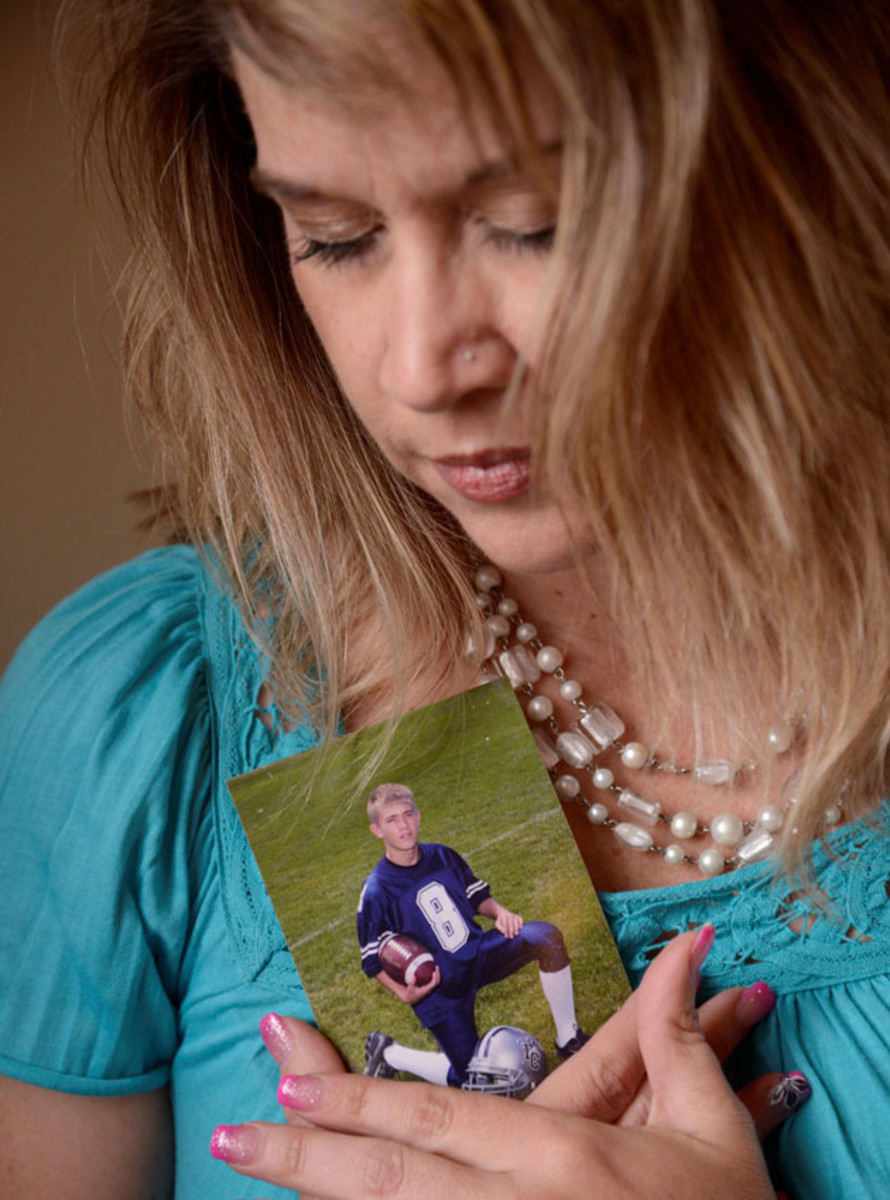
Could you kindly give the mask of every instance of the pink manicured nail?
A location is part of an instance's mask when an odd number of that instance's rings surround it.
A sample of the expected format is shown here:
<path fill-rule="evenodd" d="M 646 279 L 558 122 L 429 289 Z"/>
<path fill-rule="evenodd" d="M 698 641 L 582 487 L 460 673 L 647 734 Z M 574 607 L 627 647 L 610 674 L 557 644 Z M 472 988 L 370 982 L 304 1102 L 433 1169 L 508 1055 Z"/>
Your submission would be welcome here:
<path fill-rule="evenodd" d="M 712 947 L 715 937 L 715 927 L 708 922 L 701 929 L 692 949 L 690 961 L 690 967 L 693 974 L 700 970 Z"/>
<path fill-rule="evenodd" d="M 738 1000 L 736 1012 L 739 1018 L 747 1025 L 754 1025 L 766 1016 L 774 1007 L 776 1003 L 776 997 L 772 990 L 765 982 L 759 981 L 746 989 Z"/>
<path fill-rule="evenodd" d="M 258 1130 L 247 1126 L 220 1125 L 216 1128 L 211 1138 L 210 1149 L 212 1156 L 230 1164 L 248 1164 L 258 1155 L 260 1147 L 260 1135 Z"/>
<path fill-rule="evenodd" d="M 269 1013 L 261 1021 L 259 1027 L 262 1038 L 267 1049 L 277 1064 L 281 1065 L 290 1053 L 291 1049 L 291 1042 L 285 1025 L 281 1018 L 275 1013 Z"/>
<path fill-rule="evenodd" d="M 324 1085 L 320 1078 L 311 1076 L 289 1075 L 282 1078 L 278 1091 L 278 1100 L 282 1105 L 295 1109 L 305 1111 L 316 1108 L 323 1097 Z"/>

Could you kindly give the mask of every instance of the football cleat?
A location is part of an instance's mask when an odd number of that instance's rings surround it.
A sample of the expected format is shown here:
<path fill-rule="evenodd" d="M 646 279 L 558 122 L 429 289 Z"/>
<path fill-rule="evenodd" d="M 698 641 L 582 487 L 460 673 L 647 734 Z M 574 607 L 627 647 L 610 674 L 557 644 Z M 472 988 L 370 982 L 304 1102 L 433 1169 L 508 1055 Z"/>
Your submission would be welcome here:
<path fill-rule="evenodd" d="M 541 1082 L 547 1073 L 544 1051 L 539 1041 L 531 1034 L 517 1027 L 509 1026 L 496 1026 L 487 1032 L 479 1041 L 467 1068 L 467 1080 L 462 1084 L 463 1090 L 483 1092 L 521 1098 L 525 1096 Z"/>
<path fill-rule="evenodd" d="M 560 1061 L 565 1061 L 576 1053 L 590 1040 L 590 1036 L 582 1032 L 576 1024 L 575 1026 L 575 1033 L 567 1042 L 562 1045 L 556 1043 L 556 1049 L 557 1055 Z"/>
<path fill-rule="evenodd" d="M 385 1049 L 394 1043 L 393 1038 L 378 1031 L 373 1031 L 367 1036 L 365 1044 L 365 1067 L 362 1074 L 378 1078 L 391 1079 L 396 1075 L 396 1071 L 386 1062 L 384 1055 Z"/>

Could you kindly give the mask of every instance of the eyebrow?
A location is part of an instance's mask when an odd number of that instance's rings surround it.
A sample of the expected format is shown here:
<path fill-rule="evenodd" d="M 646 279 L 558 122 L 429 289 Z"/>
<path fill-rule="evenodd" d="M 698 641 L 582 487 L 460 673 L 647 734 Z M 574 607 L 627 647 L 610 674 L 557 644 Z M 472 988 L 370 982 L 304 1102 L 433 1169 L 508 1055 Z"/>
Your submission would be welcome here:
<path fill-rule="evenodd" d="M 308 203 L 341 199 L 312 186 L 268 172 L 256 165 L 250 169 L 250 182 L 256 190 L 273 198 L 292 203 Z M 464 186 L 469 189 L 481 188 L 486 184 L 508 179 L 517 173 L 517 166 L 509 160 L 494 160 L 480 165 L 465 177 Z M 562 151 L 562 140 L 544 144 L 539 150 L 546 158 Z M 348 197 L 341 198 L 353 203 Z"/>

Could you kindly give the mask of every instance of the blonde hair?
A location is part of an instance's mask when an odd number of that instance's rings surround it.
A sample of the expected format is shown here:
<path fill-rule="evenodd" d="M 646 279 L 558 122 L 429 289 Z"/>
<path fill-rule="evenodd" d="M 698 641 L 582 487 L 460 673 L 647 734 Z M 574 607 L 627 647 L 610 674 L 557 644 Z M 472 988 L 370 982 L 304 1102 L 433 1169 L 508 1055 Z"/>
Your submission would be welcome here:
<path fill-rule="evenodd" d="M 565 152 L 555 255 L 561 269 L 538 386 L 536 464 L 565 500 L 583 503 L 617 589 L 654 700 L 682 680 L 693 703 L 713 697 L 761 742 L 777 711 L 806 718 L 806 742 L 789 862 L 823 829 L 822 813 L 843 792 L 849 814 L 872 807 L 885 788 L 890 720 L 890 432 L 886 396 L 890 264 L 887 71 L 890 17 L 880 3 L 802 5 L 791 0 L 560 0 L 362 0 L 363 11 L 390 22 L 443 65 L 463 95 L 479 103 L 521 159 L 535 160 L 511 48 L 519 33 L 534 51 L 565 109 Z M 128 388 L 165 448 L 174 487 L 166 501 L 187 536 L 219 557 L 259 629 L 261 604 L 272 609 L 273 681 L 280 704 L 316 706 L 329 731 L 342 707 L 384 696 L 395 713 L 446 687 L 469 642 L 484 644 L 469 573 L 475 552 L 450 518 L 391 469 L 346 404 L 292 286 L 277 211 L 249 187 L 253 140 L 229 74 L 225 33 L 243 38 L 270 70 L 299 73 L 302 85 L 324 87 L 347 70 L 387 87 L 387 60 L 355 27 L 355 0 L 122 0 L 105 11 L 108 63 L 99 124 L 134 242 L 126 341 Z"/>
<path fill-rule="evenodd" d="M 407 786 L 396 783 L 384 783 L 376 787 L 369 795 L 367 805 L 367 814 L 371 824 L 376 824 L 382 811 L 394 803 L 408 801 L 416 808 L 416 804 L 413 792 Z"/>

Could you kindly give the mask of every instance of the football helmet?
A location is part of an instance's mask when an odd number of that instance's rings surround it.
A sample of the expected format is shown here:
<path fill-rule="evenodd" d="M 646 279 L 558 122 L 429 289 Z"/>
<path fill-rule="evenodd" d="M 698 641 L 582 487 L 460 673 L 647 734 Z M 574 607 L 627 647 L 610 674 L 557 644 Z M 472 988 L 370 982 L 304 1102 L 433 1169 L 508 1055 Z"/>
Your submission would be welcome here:
<path fill-rule="evenodd" d="M 518 1027 L 502 1025 L 491 1028 L 479 1041 L 467 1069 L 467 1079 L 462 1086 L 464 1090 L 483 1092 L 521 1098 L 533 1090 L 547 1074 L 545 1055 L 541 1044 L 533 1035 Z"/>

